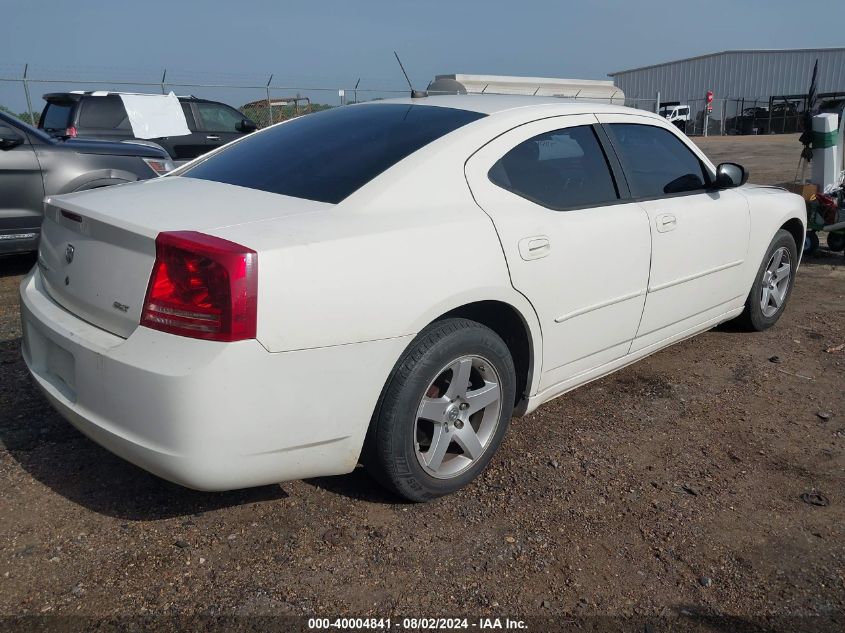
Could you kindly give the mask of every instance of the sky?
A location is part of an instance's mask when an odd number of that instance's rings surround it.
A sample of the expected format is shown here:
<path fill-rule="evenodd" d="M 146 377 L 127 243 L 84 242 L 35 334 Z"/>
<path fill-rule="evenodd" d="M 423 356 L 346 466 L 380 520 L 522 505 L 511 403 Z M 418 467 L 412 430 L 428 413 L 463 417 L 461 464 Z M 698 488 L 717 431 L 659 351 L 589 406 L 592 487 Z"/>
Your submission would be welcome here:
<path fill-rule="evenodd" d="M 678 0 L 659 0 L 571 2 L 547 0 L 346 0 L 143 0 L 0 0 L 0 77 L 19 76 L 27 62 L 34 77 L 159 81 L 165 67 L 172 81 L 264 85 L 272 72 L 274 84 L 288 86 L 327 103 L 338 103 L 337 87 L 351 88 L 360 77 L 362 89 L 403 89 L 404 81 L 392 53 L 397 49 L 415 86 L 424 88 L 435 74 L 458 73 L 506 74 L 606 80 L 608 72 L 728 49 L 845 46 L 845 2 L 841 0 L 774 0 L 685 2 Z M 20 84 L 0 82 L 0 102 L 19 110 L 26 104 Z M 40 94 L 47 91 L 99 87 L 94 85 L 39 84 L 33 87 L 33 98 L 41 108 Z M 247 101 L 260 95 L 229 94 L 230 101 Z M 799 16 L 819 17 L 801 26 Z M 313 87 L 331 88 L 324 92 L 304 92 Z M 193 94 L 215 96 L 197 88 Z"/>

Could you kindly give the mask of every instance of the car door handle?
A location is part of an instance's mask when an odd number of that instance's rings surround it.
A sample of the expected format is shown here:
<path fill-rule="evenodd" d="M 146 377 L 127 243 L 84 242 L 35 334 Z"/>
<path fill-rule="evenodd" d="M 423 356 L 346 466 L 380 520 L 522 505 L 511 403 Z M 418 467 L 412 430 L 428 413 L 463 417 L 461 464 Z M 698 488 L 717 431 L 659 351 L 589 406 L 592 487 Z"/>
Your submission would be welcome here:
<path fill-rule="evenodd" d="M 209 135 L 205 138 L 207 138 L 207 140 L 213 140 L 215 141 L 220 140 L 220 137 L 217 135 Z"/>
<path fill-rule="evenodd" d="M 658 232 L 666 232 L 671 231 L 675 229 L 677 225 L 677 221 L 676 217 L 672 214 L 663 214 L 656 217 L 656 224 Z"/>
<path fill-rule="evenodd" d="M 550 253 L 551 245 L 548 236 L 533 236 L 524 238 L 519 241 L 519 250 L 521 257 L 525 260 L 530 260 L 542 258 L 546 256 Z"/>

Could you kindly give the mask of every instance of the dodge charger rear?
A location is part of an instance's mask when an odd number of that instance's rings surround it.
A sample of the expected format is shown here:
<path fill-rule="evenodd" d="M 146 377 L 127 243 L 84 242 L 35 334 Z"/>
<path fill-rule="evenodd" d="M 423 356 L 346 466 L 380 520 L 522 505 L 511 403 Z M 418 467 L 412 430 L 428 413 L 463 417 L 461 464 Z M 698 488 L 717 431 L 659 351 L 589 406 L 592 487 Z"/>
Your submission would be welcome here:
<path fill-rule="evenodd" d="M 529 412 L 544 402 L 726 320 L 740 317 L 750 330 L 771 328 L 783 314 L 794 283 L 807 218 L 802 198 L 779 189 L 746 186 L 747 172 L 734 162 L 714 166 L 677 128 L 654 114 L 613 106 L 544 98 L 463 95 L 419 98 L 344 107 L 286 122 L 232 143 L 159 180 L 47 199 L 38 266 L 22 283 L 23 354 L 36 381 L 59 411 L 83 432 L 110 450 L 167 479 L 199 489 L 226 489 L 349 472 L 362 462 L 387 488 L 418 502 L 456 491 L 482 473 L 502 442 L 512 414 Z M 595 235 L 615 257 L 596 255 Z"/>
<path fill-rule="evenodd" d="M 148 186 L 124 187 L 46 199 L 43 235 L 36 268 L 21 284 L 25 359 L 35 379 L 54 406 L 81 431 L 120 456 L 169 480 L 197 489 L 229 489 L 310 476 L 349 472 L 358 463 L 364 436 L 386 376 L 414 333 L 416 318 L 391 297 L 401 281 L 408 240 L 437 240 L 431 257 L 454 262 L 454 254 L 440 231 L 458 235 L 470 230 L 488 238 L 488 253 L 501 259 L 489 221 L 479 212 L 453 214 L 443 222 L 408 215 L 402 208 L 384 208 L 379 181 L 408 155 L 483 117 L 478 112 L 411 105 L 358 106 L 292 121 L 239 141 L 183 173 Z M 456 163 L 454 184 L 460 185 L 460 165 Z M 472 201 L 464 184 L 464 203 Z"/>

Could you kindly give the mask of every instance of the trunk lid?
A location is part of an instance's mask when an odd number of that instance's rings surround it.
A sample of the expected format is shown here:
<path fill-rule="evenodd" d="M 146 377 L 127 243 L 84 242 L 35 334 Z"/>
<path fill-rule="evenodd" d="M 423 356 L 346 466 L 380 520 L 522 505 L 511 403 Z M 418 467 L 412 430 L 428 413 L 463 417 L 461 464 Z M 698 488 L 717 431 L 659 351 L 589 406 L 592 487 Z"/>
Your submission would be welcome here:
<path fill-rule="evenodd" d="M 38 259 L 38 265 L 46 288 L 53 300 L 78 317 L 121 337 L 128 337 L 139 324 L 144 300 L 155 258 L 155 239 L 160 232 L 181 230 L 207 232 L 227 227 L 316 211 L 334 206 L 210 181 L 166 176 L 158 179 L 47 198 Z"/>

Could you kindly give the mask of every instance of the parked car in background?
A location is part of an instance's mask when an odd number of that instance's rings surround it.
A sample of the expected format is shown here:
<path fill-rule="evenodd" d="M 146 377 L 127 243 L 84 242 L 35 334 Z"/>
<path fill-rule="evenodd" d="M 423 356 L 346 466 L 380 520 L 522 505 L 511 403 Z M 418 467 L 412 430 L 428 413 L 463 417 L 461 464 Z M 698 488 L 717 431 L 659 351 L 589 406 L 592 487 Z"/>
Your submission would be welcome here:
<path fill-rule="evenodd" d="M 689 121 L 691 120 L 690 109 L 690 105 L 678 104 L 673 105 L 665 105 L 660 108 L 659 114 L 668 121 L 673 124 L 681 130 L 685 132 Z"/>
<path fill-rule="evenodd" d="M 38 385 L 61 414 L 92 439 L 124 458 L 169 480 L 197 489 L 222 490 L 350 472 L 362 461 L 378 480 L 400 495 L 419 502 L 453 492 L 480 475 L 501 443 L 514 410 L 520 416 L 561 394 L 725 321 L 741 316 L 747 329 L 766 330 L 782 316 L 794 282 L 805 231 L 804 199 L 780 189 L 747 185 L 745 169 L 733 163 L 714 164 L 666 119 L 639 110 L 549 97 L 461 95 L 390 100 L 331 109 L 266 129 L 154 181 L 48 199 L 38 266 L 20 284 L 24 360 Z"/>
<path fill-rule="evenodd" d="M 173 169 L 173 164 L 169 156 L 162 149 L 129 142 L 58 140 L 16 118 L 0 112 L 0 254 L 33 251 L 37 250 L 43 215 L 43 200 L 45 196 L 97 188 L 156 177 Z"/>
<path fill-rule="evenodd" d="M 52 136 L 117 141 L 136 138 L 119 93 L 96 91 L 53 93 L 42 95 L 46 103 L 40 118 L 39 127 Z M 190 134 L 148 139 L 164 148 L 174 160 L 190 160 L 257 129 L 256 124 L 239 111 L 223 103 L 189 96 L 178 96 Z"/>
<path fill-rule="evenodd" d="M 798 104 L 791 102 L 785 103 L 775 103 L 771 108 L 770 123 L 767 130 L 768 133 L 793 133 L 803 131 L 803 118 L 799 112 Z"/>
<path fill-rule="evenodd" d="M 751 134 L 767 134 L 769 130 L 769 112 L 767 107 L 750 107 L 744 109 L 740 115 L 729 117 L 725 120 L 725 129 L 728 134 L 748 135 Z"/>

